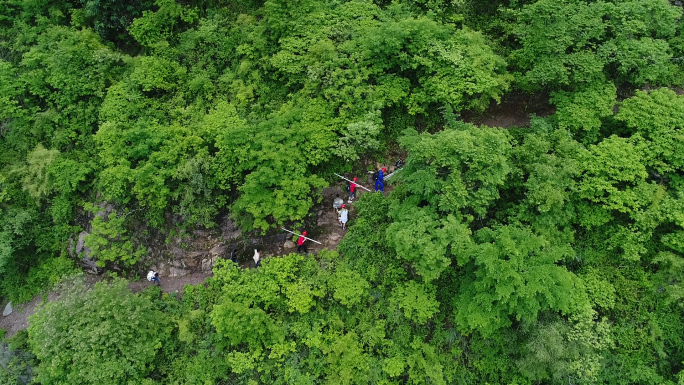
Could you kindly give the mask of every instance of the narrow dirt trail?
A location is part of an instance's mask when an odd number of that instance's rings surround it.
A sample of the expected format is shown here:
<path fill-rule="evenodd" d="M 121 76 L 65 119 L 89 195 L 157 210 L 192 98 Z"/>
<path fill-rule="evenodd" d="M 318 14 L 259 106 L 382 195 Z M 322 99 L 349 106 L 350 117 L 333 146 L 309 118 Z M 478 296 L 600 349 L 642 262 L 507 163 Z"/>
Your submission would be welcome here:
<path fill-rule="evenodd" d="M 317 225 L 316 234 L 319 238 L 313 238 L 322 242 L 322 246 L 309 241 L 309 251 L 317 253 L 321 249 L 326 248 L 330 250 L 336 250 L 349 228 L 349 225 L 353 225 L 357 215 L 354 204 L 363 194 L 370 193 L 374 193 L 372 185 L 366 182 L 363 186 L 372 190 L 369 192 L 364 189 L 357 187 L 355 200 L 351 202 L 348 201 L 348 193 L 344 188 L 339 186 L 327 188 L 323 190 L 323 207 L 318 209 L 317 216 Z M 333 201 L 338 194 L 344 201 L 344 203 L 349 211 L 349 220 L 347 224 L 347 230 L 343 230 L 338 220 L 338 216 L 332 206 Z M 385 184 L 385 196 L 393 189 L 391 185 Z"/>
<path fill-rule="evenodd" d="M 44 298 L 50 302 L 55 300 L 58 295 L 54 291 L 44 295 L 38 296 L 28 303 L 20 304 L 15 306 L 12 313 L 6 317 L 0 316 L 0 329 L 6 330 L 6 338 L 12 337 L 21 330 L 28 328 L 28 318 L 35 313 L 37 307 L 42 303 Z M 182 291 L 186 285 L 194 285 L 202 283 L 213 274 L 209 273 L 199 273 L 181 277 L 165 277 L 161 279 L 161 287 L 163 292 L 168 293 L 176 291 Z M 139 292 L 152 285 L 146 280 L 130 282 L 128 286 L 131 291 L 135 293 Z M 91 287 L 104 279 L 101 276 L 85 275 L 86 285 Z"/>
<path fill-rule="evenodd" d="M 492 100 L 489 107 L 482 113 L 478 113 L 470 111 L 464 111 L 461 116 L 465 122 L 492 127 L 510 128 L 517 127 L 529 127 L 532 116 L 546 117 L 555 113 L 555 107 L 549 103 L 549 95 L 544 93 L 540 94 L 530 95 L 520 92 L 515 91 L 505 95 L 499 104 Z"/>
<path fill-rule="evenodd" d="M 204 282 L 209 277 L 214 275 L 211 273 L 194 273 L 194 274 L 181 277 L 160 277 L 162 291 L 166 293 L 177 292 L 181 292 L 186 285 L 196 285 Z M 128 288 L 135 293 L 139 292 L 152 285 L 152 283 L 145 280 L 130 282 Z"/>

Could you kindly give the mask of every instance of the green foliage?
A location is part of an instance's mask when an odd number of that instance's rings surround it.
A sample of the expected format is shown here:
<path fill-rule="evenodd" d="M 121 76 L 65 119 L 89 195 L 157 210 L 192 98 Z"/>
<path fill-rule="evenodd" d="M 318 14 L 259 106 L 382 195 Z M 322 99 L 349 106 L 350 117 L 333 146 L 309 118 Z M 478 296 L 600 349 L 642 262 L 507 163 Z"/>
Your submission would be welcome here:
<path fill-rule="evenodd" d="M 420 285 L 414 281 L 410 281 L 405 286 L 399 287 L 395 291 L 392 299 L 399 308 L 403 310 L 405 317 L 417 323 L 424 323 L 430 319 L 439 309 L 439 304 L 434 297 L 436 288 L 430 285 Z"/>
<path fill-rule="evenodd" d="M 333 174 L 370 169 L 381 159 L 406 154 L 406 165 L 390 181 L 390 194 L 364 194 L 353 203 L 355 221 L 336 250 L 320 250 L 316 256 L 266 256 L 260 269 L 243 269 L 228 261 L 217 262 L 213 278 L 171 296 L 154 287 L 134 297 L 121 282 L 88 291 L 80 285 L 40 311 L 31 322 L 30 338 L 40 383 L 297 384 L 431 384 L 460 383 L 525 384 L 550 383 L 671 384 L 681 380 L 684 243 L 683 97 L 659 85 L 672 86 L 681 80 L 681 9 L 664 0 L 462 1 L 215 1 L 5 0 L 0 5 L 0 297 L 25 302 L 75 269 L 66 251 L 76 234 L 92 226 L 85 244 L 100 266 L 138 270 L 150 231 L 166 231 L 171 220 L 181 228 L 212 227 L 228 215 L 246 233 L 309 220 Z M 532 120 L 530 127 L 504 130 L 461 123 L 458 115 L 471 116 L 502 100 L 510 86 L 550 96 L 556 114 Z M 28 372 L 20 364 L 0 377 L 13 382 Z"/>
<path fill-rule="evenodd" d="M 157 90 L 170 91 L 175 87 L 178 82 L 184 80 L 185 70 L 175 62 L 156 57 L 143 56 L 139 58 L 140 63 L 135 65 L 135 69 L 130 76 L 130 80 L 135 84 L 141 87 L 142 92 L 148 92 Z"/>
<path fill-rule="evenodd" d="M 377 150 L 380 145 L 380 141 L 376 138 L 379 136 L 382 125 L 377 112 L 367 114 L 363 121 L 348 124 L 344 136 L 339 139 L 339 144 L 334 150 L 334 154 L 347 161 L 359 161 L 359 153 L 368 152 L 372 150 Z"/>
<path fill-rule="evenodd" d="M 3 384 L 12 385 L 24 385 L 32 383 L 33 375 L 33 370 L 37 363 L 36 357 L 29 351 L 27 341 L 27 333 L 25 330 L 19 332 L 8 341 L 0 343 L 0 380 Z"/>
<path fill-rule="evenodd" d="M 556 231 L 557 226 L 567 225 L 573 220 L 574 214 L 573 204 L 574 198 L 573 193 L 576 189 L 577 179 L 582 170 L 580 156 L 585 150 L 580 144 L 573 140 L 569 132 L 560 129 L 549 132 L 545 131 L 547 122 L 543 120 L 535 120 L 532 127 L 537 126 L 539 131 L 526 135 L 524 143 L 514 149 L 516 163 L 525 177 L 522 187 L 525 195 L 525 201 L 519 208 L 520 212 L 519 216 L 522 220 L 534 223 L 536 231 L 546 234 Z"/>
<path fill-rule="evenodd" d="M 70 276 L 77 272 L 76 267 L 73 260 L 65 257 L 55 257 L 40 261 L 38 265 L 30 268 L 27 274 L 20 274 L 15 269 L 10 269 L 7 273 L 9 277 L 5 279 L 0 287 L 5 296 L 11 300 L 16 304 L 21 303 L 28 302 L 40 294 L 53 289 L 63 278 Z"/>
<path fill-rule="evenodd" d="M 119 216 L 115 210 L 109 213 L 103 212 L 98 212 L 91 223 L 92 228 L 92 232 L 85 237 L 85 246 L 90 249 L 90 257 L 96 260 L 99 267 L 104 267 L 107 262 L 121 263 L 125 266 L 129 266 L 137 263 L 142 256 L 147 252 L 145 246 L 135 246 L 130 236 L 126 234 L 129 232 L 125 227 L 126 219 L 126 215 Z"/>
<path fill-rule="evenodd" d="M 197 14 L 196 10 L 181 5 L 172 0 L 156 0 L 155 3 L 157 10 L 153 12 L 146 10 L 142 12 L 142 17 L 136 18 L 133 22 L 129 29 L 130 34 L 135 38 L 138 43 L 144 46 L 153 46 L 164 42 L 171 37 L 174 27 L 184 22 L 188 23 L 193 21 L 197 18 Z"/>
<path fill-rule="evenodd" d="M 72 24 L 79 26 L 87 26 L 92 28 L 105 40 L 126 42 L 129 40 L 126 31 L 129 26 L 135 18 L 140 17 L 145 10 L 149 10 L 155 2 L 149 0 L 141 1 L 90 0 L 78 0 L 83 8 L 72 9 Z"/>
<path fill-rule="evenodd" d="M 612 346 L 609 326 L 606 319 L 596 322 L 590 317 L 577 317 L 570 321 L 556 320 L 550 323 L 536 325 L 528 341 L 522 349 L 522 357 L 517 364 L 521 372 L 529 379 L 535 381 L 549 381 L 553 383 L 564 383 L 569 379 L 583 383 L 596 383 L 603 368 L 602 362 L 602 354 Z"/>
<path fill-rule="evenodd" d="M 51 178 L 48 171 L 50 167 L 55 161 L 59 155 L 59 151 L 55 150 L 47 150 L 42 145 L 38 144 L 34 150 L 27 157 L 26 165 L 16 170 L 17 173 L 21 175 L 22 188 L 32 197 L 38 202 L 42 199 L 47 197 L 51 192 L 53 188 Z"/>
<path fill-rule="evenodd" d="M 345 267 L 339 266 L 327 284 L 333 289 L 333 298 L 343 305 L 350 307 L 360 304 L 363 304 L 367 300 L 369 284 L 358 272 Z"/>
<path fill-rule="evenodd" d="M 82 282 L 74 281 L 67 286 L 58 301 L 46 304 L 32 316 L 29 331 L 29 342 L 31 349 L 41 361 L 38 367 L 36 380 L 43 384 L 71 383 L 94 384 L 119 384 L 144 379 L 154 368 L 152 362 L 168 332 L 162 313 L 154 309 L 150 301 L 132 294 L 126 287 L 126 281 L 116 281 L 111 284 L 99 283 L 89 290 Z"/>
<path fill-rule="evenodd" d="M 648 93 L 639 91 L 634 97 L 624 100 L 616 117 L 631 129 L 646 139 L 645 158 L 644 162 L 648 167 L 652 167 L 660 176 L 671 180 L 671 185 L 681 190 L 682 182 L 681 171 L 684 167 L 684 139 L 682 131 L 682 122 L 684 118 L 684 98 L 667 89 L 659 89 Z"/>
<path fill-rule="evenodd" d="M 485 215 L 489 206 L 499 197 L 498 187 L 502 185 L 510 169 L 507 158 L 511 146 L 505 132 L 487 127 L 477 128 L 471 125 L 464 125 L 463 129 L 449 129 L 433 135 L 427 134 L 418 135 L 413 131 L 409 131 L 401 140 L 411 155 L 411 162 L 407 162 L 406 168 L 398 176 L 405 184 L 405 189 L 412 194 L 411 201 L 418 206 L 423 200 L 439 211 L 449 213 L 460 212 L 464 214 L 472 213 L 481 216 Z"/>
<path fill-rule="evenodd" d="M 565 268 L 555 265 L 572 250 L 568 247 L 551 246 L 543 237 L 534 235 L 527 229 L 508 226 L 495 229 L 482 229 L 475 234 L 477 243 L 463 251 L 459 259 L 459 264 L 471 271 L 461 283 L 459 296 L 455 298 L 456 320 L 461 328 L 467 331 L 477 330 L 487 336 L 502 327 L 510 326 L 509 316 L 514 316 L 517 321 L 534 322 L 540 311 L 551 309 L 567 313 L 571 308 L 576 277 Z"/>
<path fill-rule="evenodd" d="M 611 136 L 595 146 L 591 146 L 587 155 L 584 160 L 584 173 L 578 188 L 578 193 L 580 197 L 599 204 L 609 210 L 615 210 L 624 212 L 639 205 L 634 190 L 619 188 L 626 185 L 633 186 L 648 175 L 642 160 L 641 149 L 628 140 L 615 136 Z"/>
<path fill-rule="evenodd" d="M 511 32 L 519 39 L 521 47 L 513 52 L 511 58 L 520 71 L 519 84 L 526 89 L 535 90 L 546 86 L 556 91 L 568 87 L 575 88 L 602 81 L 604 77 L 620 83 L 627 83 L 637 86 L 647 83 L 665 83 L 676 68 L 670 61 L 671 56 L 667 39 L 673 36 L 681 11 L 665 0 L 649 1 L 644 0 L 583 2 L 540 0 L 524 6 L 515 12 L 516 20 Z"/>
<path fill-rule="evenodd" d="M 383 109 L 398 108 L 423 116 L 436 105 L 448 104 L 457 109 L 483 109 L 493 99 L 497 101 L 513 79 L 505 72 L 505 61 L 494 53 L 482 35 L 426 16 L 413 15 L 405 5 L 384 8 L 369 2 L 343 2 L 332 6 L 314 2 L 303 8 L 276 2 L 224 11 L 208 11 L 209 4 L 183 4 L 168 0 L 131 4 L 84 0 L 53 7 L 40 3 L 8 9 L 8 17 L 22 15 L 2 33 L 17 39 L 6 46 L 17 59 L 0 67 L 3 83 L 3 120 L 11 128 L 8 144 L 21 155 L 40 143 L 56 151 L 48 159 L 34 151 L 33 160 L 55 161 L 44 176 L 25 183 L 30 192 L 43 198 L 58 192 L 50 209 L 54 221 L 68 224 L 87 191 L 94 188 L 104 199 L 130 209 L 143 208 L 148 223 L 160 228 L 168 211 L 181 215 L 185 226 L 214 226 L 218 213 L 227 206 L 245 230 L 267 228 L 290 221 L 301 222 L 316 202 L 316 191 L 328 184 L 325 178 L 340 161 L 358 161 L 397 137 L 384 137 Z M 145 49 L 139 56 L 130 57 L 104 45 L 96 34 L 130 48 L 124 29 Z M 34 29 L 26 19 L 52 14 Z M 69 14 L 71 24 L 81 30 L 58 24 Z"/>
<path fill-rule="evenodd" d="M 597 83 L 589 85 L 586 89 L 582 89 L 571 92 L 560 91 L 555 93 L 550 100 L 558 107 L 554 116 L 557 120 L 560 128 L 566 129 L 574 133 L 582 132 L 584 141 L 591 143 L 596 141 L 599 136 L 599 130 L 602 125 L 602 119 L 613 115 L 613 109 L 616 104 L 616 88 L 612 83 L 604 84 Z"/>
<path fill-rule="evenodd" d="M 449 129 L 434 135 L 426 134 L 419 135 L 412 130 L 401 140 L 412 156 L 396 179 L 402 183 L 396 193 L 405 195 L 404 203 L 393 208 L 391 215 L 395 221 L 387 228 L 387 239 L 402 258 L 411 262 L 418 273 L 428 282 L 437 278 L 452 263 L 447 251 L 463 248 L 470 243 L 470 232 L 466 223 L 473 220 L 474 216 L 485 216 L 489 207 L 499 196 L 499 189 L 510 169 L 507 158 L 511 146 L 504 132 L 488 128 L 479 129 L 466 124 L 460 129 Z"/>

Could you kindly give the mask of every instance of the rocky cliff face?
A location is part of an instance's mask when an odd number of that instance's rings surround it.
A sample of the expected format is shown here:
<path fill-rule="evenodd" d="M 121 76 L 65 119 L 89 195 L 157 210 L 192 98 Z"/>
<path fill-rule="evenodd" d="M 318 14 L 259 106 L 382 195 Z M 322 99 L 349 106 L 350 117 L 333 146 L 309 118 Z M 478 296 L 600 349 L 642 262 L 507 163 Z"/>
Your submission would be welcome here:
<path fill-rule="evenodd" d="M 165 239 L 163 244 L 157 244 L 153 247 L 148 247 L 149 257 L 144 260 L 142 265 L 158 272 L 162 276 L 177 277 L 199 272 L 209 272 L 219 258 L 228 258 L 231 250 L 235 248 L 239 249 L 244 248 L 243 243 L 242 231 L 238 228 L 232 220 L 225 217 L 216 230 L 198 229 L 182 235 Z"/>
<path fill-rule="evenodd" d="M 161 276 L 177 277 L 199 272 L 209 272 L 217 259 L 227 257 L 233 248 L 240 249 L 243 242 L 241 231 L 234 222 L 225 217 L 217 229 L 200 229 L 174 236 L 170 236 L 166 234 L 141 227 L 134 231 L 136 241 L 143 243 L 147 249 L 147 254 L 139 264 L 139 276 L 145 276 L 149 268 L 158 271 Z M 69 240 L 69 253 L 72 257 L 79 258 L 83 268 L 87 273 L 96 274 L 102 272 L 103 268 L 97 266 L 96 261 L 92 258 L 91 251 L 85 244 L 85 237 L 89 235 L 91 231 L 90 222 L 94 217 L 112 211 L 111 206 L 103 203 L 101 212 L 92 215 L 84 214 L 84 230 Z M 169 218 L 170 228 L 175 228 L 175 223 L 173 218 Z M 107 269 L 120 270 L 118 266 L 107 266 Z"/>

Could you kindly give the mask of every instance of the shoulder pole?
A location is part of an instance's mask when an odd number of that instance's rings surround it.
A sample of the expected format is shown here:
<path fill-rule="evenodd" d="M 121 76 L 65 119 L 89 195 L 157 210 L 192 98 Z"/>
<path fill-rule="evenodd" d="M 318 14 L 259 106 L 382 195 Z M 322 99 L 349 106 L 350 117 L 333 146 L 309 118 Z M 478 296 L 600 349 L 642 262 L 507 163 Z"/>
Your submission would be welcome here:
<path fill-rule="evenodd" d="M 401 170 L 401 168 L 400 168 L 398 169 L 397 169 L 393 172 L 388 175 L 384 176 L 384 179 L 388 179 Z"/>
<path fill-rule="evenodd" d="M 283 230 L 295 235 L 304 237 L 304 238 L 319 244 L 323 244 L 322 243 L 307 237 L 300 234 L 298 234 L 292 231 L 288 230 L 283 227 L 282 226 L 282 230 Z"/>
<path fill-rule="evenodd" d="M 335 173 L 334 175 L 335 175 L 351 183 L 353 183 L 358 187 L 362 188 L 367 191 L 372 192 L 369 189 L 361 185 L 356 182 L 350 180 L 340 175 Z"/>

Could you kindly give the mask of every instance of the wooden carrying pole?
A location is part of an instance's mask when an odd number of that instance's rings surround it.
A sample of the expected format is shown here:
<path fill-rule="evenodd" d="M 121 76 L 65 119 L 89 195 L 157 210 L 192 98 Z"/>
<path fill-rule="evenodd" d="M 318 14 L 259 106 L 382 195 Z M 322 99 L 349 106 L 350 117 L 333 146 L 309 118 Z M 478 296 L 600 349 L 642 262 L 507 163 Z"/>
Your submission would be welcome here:
<path fill-rule="evenodd" d="M 353 183 L 358 187 L 360 187 L 367 191 L 371 192 L 372 191 L 368 189 L 363 186 L 362 186 L 356 182 L 350 180 L 340 175 L 335 173 L 334 175 L 335 175 L 351 183 Z"/>
<path fill-rule="evenodd" d="M 307 237 L 300 234 L 298 234 L 292 231 L 288 230 L 283 227 L 282 228 L 282 229 L 292 234 L 299 236 L 301 236 L 308 240 L 315 242 L 315 243 L 322 244 L 322 243 Z"/>

